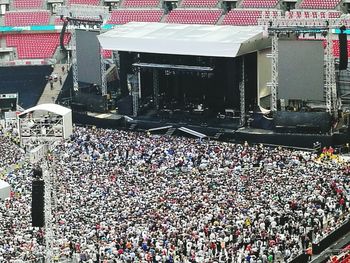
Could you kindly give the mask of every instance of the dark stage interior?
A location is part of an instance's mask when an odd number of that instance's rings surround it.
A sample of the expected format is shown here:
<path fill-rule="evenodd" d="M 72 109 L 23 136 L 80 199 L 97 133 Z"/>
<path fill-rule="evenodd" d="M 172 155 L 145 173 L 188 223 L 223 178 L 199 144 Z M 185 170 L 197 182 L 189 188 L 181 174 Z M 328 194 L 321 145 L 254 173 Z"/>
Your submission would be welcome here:
<path fill-rule="evenodd" d="M 159 54 L 136 53 L 120 52 L 120 75 L 122 94 L 130 94 L 130 89 L 127 83 L 128 76 L 135 73 L 135 69 L 140 72 L 141 96 L 139 104 L 138 118 L 144 119 L 163 120 L 167 119 L 172 121 L 187 122 L 206 125 L 210 122 L 216 123 L 214 125 L 227 124 L 236 126 L 239 124 L 240 108 L 240 97 L 239 84 L 241 80 L 242 57 L 236 58 L 228 58 L 206 57 Z M 246 110 L 252 110 L 256 104 L 257 93 L 256 89 L 257 83 L 257 57 L 255 52 L 244 56 L 245 68 L 245 100 Z M 163 68 L 148 68 L 141 67 L 135 68 L 134 63 L 163 65 Z M 203 67 L 213 69 L 210 71 L 205 71 L 189 69 L 181 66 L 190 66 Z M 154 90 L 156 85 L 158 85 L 158 99 L 159 103 L 157 105 Z M 170 67 L 170 65 L 176 65 L 181 67 L 175 69 Z M 155 80 L 154 74 L 157 74 Z"/>

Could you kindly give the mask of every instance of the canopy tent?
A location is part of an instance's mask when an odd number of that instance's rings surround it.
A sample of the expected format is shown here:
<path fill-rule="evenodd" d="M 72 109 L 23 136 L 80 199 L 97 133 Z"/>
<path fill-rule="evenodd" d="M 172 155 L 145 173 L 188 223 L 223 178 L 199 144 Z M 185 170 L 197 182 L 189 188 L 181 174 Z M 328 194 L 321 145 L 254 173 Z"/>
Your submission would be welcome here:
<path fill-rule="evenodd" d="M 11 188 L 9 184 L 7 182 L 0 180 L 0 199 L 3 200 L 9 198 L 10 198 Z"/>
<path fill-rule="evenodd" d="M 53 104 L 47 103 L 49 104 L 41 104 L 28 109 L 22 112 L 19 116 L 22 116 L 28 113 L 30 113 L 36 111 L 45 111 L 49 112 L 62 116 L 64 116 L 68 114 L 71 114 L 71 109 L 67 108 L 57 104 Z"/>
<path fill-rule="evenodd" d="M 152 23 L 140 22 L 132 22 L 124 25 L 118 26 L 114 29 L 97 36 L 103 49 L 109 50 L 147 53 L 166 54 L 185 55 L 219 57 L 234 57 L 257 50 L 258 40 L 264 38 L 262 27 L 244 26 L 227 26 L 205 25 L 181 24 Z"/>
<path fill-rule="evenodd" d="M 72 116 L 72 110 L 70 109 L 57 104 L 53 104 L 47 103 L 49 104 L 41 104 L 28 109 L 19 114 L 18 117 L 21 119 L 26 117 L 28 113 L 34 114 L 38 112 L 52 113 L 62 117 L 62 121 L 61 125 L 63 125 L 63 127 L 59 126 L 57 122 L 57 124 L 55 128 L 62 130 L 62 134 L 64 139 L 67 139 L 71 135 L 73 131 Z"/>

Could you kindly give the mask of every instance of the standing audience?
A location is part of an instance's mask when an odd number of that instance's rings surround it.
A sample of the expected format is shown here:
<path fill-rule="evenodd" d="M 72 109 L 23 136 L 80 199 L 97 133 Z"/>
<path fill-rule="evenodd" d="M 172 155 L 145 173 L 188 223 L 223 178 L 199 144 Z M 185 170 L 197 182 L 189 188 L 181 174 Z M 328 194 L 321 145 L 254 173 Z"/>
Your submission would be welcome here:
<path fill-rule="evenodd" d="M 236 144 L 212 141 L 201 141 L 186 138 L 161 136 L 113 130 L 84 128 L 75 128 L 71 139 L 60 143 L 48 159 L 51 170 L 55 171 L 54 202 L 55 261 L 66 258 L 72 258 L 82 262 L 246 262 L 254 263 L 287 262 L 310 247 L 311 243 L 319 241 L 343 222 L 349 218 L 349 178 L 346 173 L 348 164 L 333 160 L 318 162 L 315 154 L 280 148 L 267 147 L 260 145 Z M 5 180 L 12 184 L 13 192 L 9 200 L 0 201 L 0 261 L 39 259 L 44 253 L 44 230 L 31 227 L 30 209 L 31 197 L 31 165 L 25 162 L 22 167 L 5 175 Z M 7 154 L 1 154 L 0 163 L 7 165 L 24 160 L 20 150 L 4 137 L 0 137 L 0 149 Z"/>

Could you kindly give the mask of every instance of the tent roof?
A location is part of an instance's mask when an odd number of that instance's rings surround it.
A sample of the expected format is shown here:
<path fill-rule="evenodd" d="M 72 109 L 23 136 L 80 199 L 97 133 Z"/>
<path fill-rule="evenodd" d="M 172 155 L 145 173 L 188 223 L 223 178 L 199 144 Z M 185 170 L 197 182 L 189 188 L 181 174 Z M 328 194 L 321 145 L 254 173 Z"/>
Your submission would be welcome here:
<path fill-rule="evenodd" d="M 19 115 L 19 116 L 36 111 L 47 111 L 58 115 L 63 116 L 71 112 L 71 109 L 67 108 L 57 104 L 42 104 L 35 106 L 26 110 L 20 114 Z"/>
<path fill-rule="evenodd" d="M 103 49 L 110 50 L 148 53 L 184 55 L 223 57 L 235 57 L 240 54 L 241 47 L 258 39 L 263 38 L 263 28 L 250 26 L 230 26 L 179 24 L 156 23 L 140 22 L 132 22 L 124 25 L 118 26 L 114 29 L 97 36 Z"/>
<path fill-rule="evenodd" d="M 2 180 L 0 180 L 0 189 L 2 189 L 10 187 L 10 185 L 6 182 Z"/>

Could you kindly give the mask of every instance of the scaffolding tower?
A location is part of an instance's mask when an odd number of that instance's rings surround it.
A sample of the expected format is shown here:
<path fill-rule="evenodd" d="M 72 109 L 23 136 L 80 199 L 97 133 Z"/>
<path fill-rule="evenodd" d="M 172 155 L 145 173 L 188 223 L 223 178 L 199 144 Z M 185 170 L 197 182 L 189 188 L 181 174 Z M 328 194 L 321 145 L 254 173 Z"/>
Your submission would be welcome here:
<path fill-rule="evenodd" d="M 108 7 L 95 6 L 85 5 L 71 5 L 69 6 L 63 6 L 58 8 L 57 13 L 62 19 L 66 19 L 69 23 L 69 29 L 71 33 L 71 45 L 72 55 L 71 59 L 73 74 L 73 86 L 75 91 L 79 90 L 78 77 L 77 55 L 76 50 L 76 29 L 80 29 L 83 24 L 85 29 L 85 25 L 94 30 L 99 29 L 101 32 L 101 25 L 105 22 L 109 15 Z M 103 55 L 102 49 L 101 48 L 100 57 L 100 64 L 101 84 L 102 96 L 107 95 L 106 65 Z"/>
<path fill-rule="evenodd" d="M 310 12 L 310 14 L 305 14 L 301 17 L 264 17 L 258 21 L 259 25 L 264 27 L 270 37 L 272 42 L 271 45 L 272 73 L 270 86 L 271 88 L 271 111 L 277 111 L 278 87 L 278 42 L 280 37 L 292 34 L 299 36 L 302 34 L 309 34 L 320 39 L 325 39 L 326 41 L 324 65 L 325 71 L 325 83 L 324 87 L 326 104 L 327 111 L 332 115 L 336 114 L 338 106 L 337 105 L 337 93 L 335 73 L 335 60 L 333 56 L 333 30 L 340 27 L 342 25 L 350 25 L 349 15 L 343 15 L 339 18 L 329 18 L 327 12 L 323 16 L 321 12 L 316 13 L 316 18 L 314 12 Z"/>

